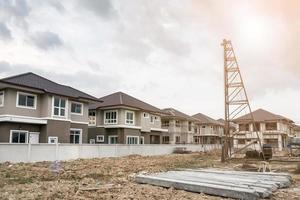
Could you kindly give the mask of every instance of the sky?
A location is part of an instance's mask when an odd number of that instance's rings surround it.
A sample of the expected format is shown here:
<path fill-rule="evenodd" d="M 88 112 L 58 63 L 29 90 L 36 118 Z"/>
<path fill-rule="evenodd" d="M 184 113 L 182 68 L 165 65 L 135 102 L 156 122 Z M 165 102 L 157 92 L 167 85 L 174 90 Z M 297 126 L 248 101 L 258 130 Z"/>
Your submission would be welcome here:
<path fill-rule="evenodd" d="M 289 118 L 300 124 L 300 24 L 299 0 L 254 0 L 250 1 L 232 0 L 90 0 L 0 0 L 0 78 L 30 71 L 48 78 L 59 83 L 74 87 L 97 97 L 101 97 L 118 91 L 122 91 L 157 107 L 162 108 L 171 107 L 191 115 L 201 112 L 217 119 L 224 116 L 223 50 L 220 44 L 224 38 L 231 40 L 238 60 L 252 109 L 262 108 Z"/>

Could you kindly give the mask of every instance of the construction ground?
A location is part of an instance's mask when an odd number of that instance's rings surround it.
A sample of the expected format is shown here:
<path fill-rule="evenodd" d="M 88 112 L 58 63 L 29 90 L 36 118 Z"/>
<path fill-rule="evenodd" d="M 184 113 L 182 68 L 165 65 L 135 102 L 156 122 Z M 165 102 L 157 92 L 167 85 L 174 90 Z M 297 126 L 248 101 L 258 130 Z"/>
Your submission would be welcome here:
<path fill-rule="evenodd" d="M 175 154 L 162 156 L 150 156 L 144 157 L 136 155 L 119 158 L 106 158 L 78 160 L 56 163 L 47 162 L 31 163 L 22 163 L 18 164 L 6 163 L 0 164 L 0 199 L 131 199 L 157 199 L 161 200 L 166 199 L 223 199 L 218 197 L 188 192 L 171 188 L 165 188 L 135 183 L 134 178 L 137 173 L 144 172 L 152 173 L 184 168 L 213 168 L 240 170 L 253 171 L 257 171 L 259 161 L 255 160 L 237 159 L 224 164 L 220 162 L 220 153 L 216 151 L 207 153 Z M 285 157 L 281 157 L 271 162 L 272 170 L 279 172 L 286 172 L 292 175 L 294 182 L 292 186 L 286 189 L 282 189 L 275 192 L 271 199 L 300 199 L 300 158 L 296 159 Z"/>

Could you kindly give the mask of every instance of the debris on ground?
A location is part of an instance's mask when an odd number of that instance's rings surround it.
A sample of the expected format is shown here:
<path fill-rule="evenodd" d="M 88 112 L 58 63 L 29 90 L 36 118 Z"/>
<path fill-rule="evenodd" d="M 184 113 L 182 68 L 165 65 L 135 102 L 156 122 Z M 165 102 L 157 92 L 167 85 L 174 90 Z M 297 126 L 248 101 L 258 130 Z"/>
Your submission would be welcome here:
<path fill-rule="evenodd" d="M 8 162 L 0 164 L 0 199 L 76 199 L 131 200 L 145 199 L 156 200 L 183 199 L 196 200 L 202 199 L 213 200 L 219 200 L 223 198 L 208 195 L 189 192 L 172 188 L 163 188 L 155 186 L 139 184 L 134 182 L 134 177 L 141 172 L 148 174 L 163 172 L 185 168 L 195 169 L 198 168 L 210 168 L 242 170 L 241 165 L 245 163 L 258 168 L 258 162 L 254 160 L 249 161 L 245 159 L 233 160 L 225 164 L 220 162 L 220 151 L 211 151 L 213 152 L 184 154 L 175 154 L 160 156 L 140 156 L 136 155 L 117 158 L 107 158 L 81 159 L 70 161 L 61 161 L 58 163 L 51 162 L 23 163 L 13 164 Z M 271 163 L 273 171 L 288 173 L 292 175 L 295 182 L 290 188 L 278 190 L 272 197 L 274 199 L 290 199 L 288 200 L 300 199 L 298 189 L 300 189 L 300 175 L 294 173 L 297 166 L 297 162 Z"/>

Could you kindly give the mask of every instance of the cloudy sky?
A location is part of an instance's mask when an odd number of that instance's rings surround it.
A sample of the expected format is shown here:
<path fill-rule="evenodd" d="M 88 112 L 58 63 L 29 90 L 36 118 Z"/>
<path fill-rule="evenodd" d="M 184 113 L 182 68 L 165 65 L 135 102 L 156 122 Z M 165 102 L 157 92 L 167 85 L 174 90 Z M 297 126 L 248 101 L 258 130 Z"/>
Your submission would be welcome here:
<path fill-rule="evenodd" d="M 300 21 L 299 2 L 292 0 L 254 0 L 250 1 L 232 0 L 78 0 L 0 0 L 0 77 L 31 71 L 63 84 L 70 85 L 98 97 L 118 91 L 122 91 L 161 108 L 173 107 L 189 114 L 201 112 L 216 118 L 223 117 L 223 52 L 220 44 L 223 38 L 232 39 L 253 109 L 262 108 L 291 118 L 300 124 Z"/>

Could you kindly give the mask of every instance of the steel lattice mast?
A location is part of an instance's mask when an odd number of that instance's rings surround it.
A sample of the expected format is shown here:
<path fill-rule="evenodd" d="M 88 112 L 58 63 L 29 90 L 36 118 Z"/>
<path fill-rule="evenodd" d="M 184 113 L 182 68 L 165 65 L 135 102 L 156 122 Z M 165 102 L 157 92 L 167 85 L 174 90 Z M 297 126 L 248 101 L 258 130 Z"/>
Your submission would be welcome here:
<path fill-rule="evenodd" d="M 231 41 L 224 39 L 222 45 L 224 49 L 224 75 L 225 97 L 225 119 L 224 136 L 225 134 L 224 143 L 222 149 L 222 163 L 235 153 L 239 152 L 244 149 L 257 142 L 258 141 L 262 153 L 262 146 L 260 138 L 254 120 L 253 114 L 251 109 L 246 91 L 239 67 L 233 48 Z M 251 117 L 251 121 L 249 122 L 253 124 L 254 131 L 257 137 L 257 140 L 253 141 L 241 149 L 239 149 L 235 152 L 231 152 L 230 140 L 233 139 L 234 135 L 230 135 L 230 125 L 233 121 L 233 120 L 241 115 L 244 110 L 250 112 Z"/>

